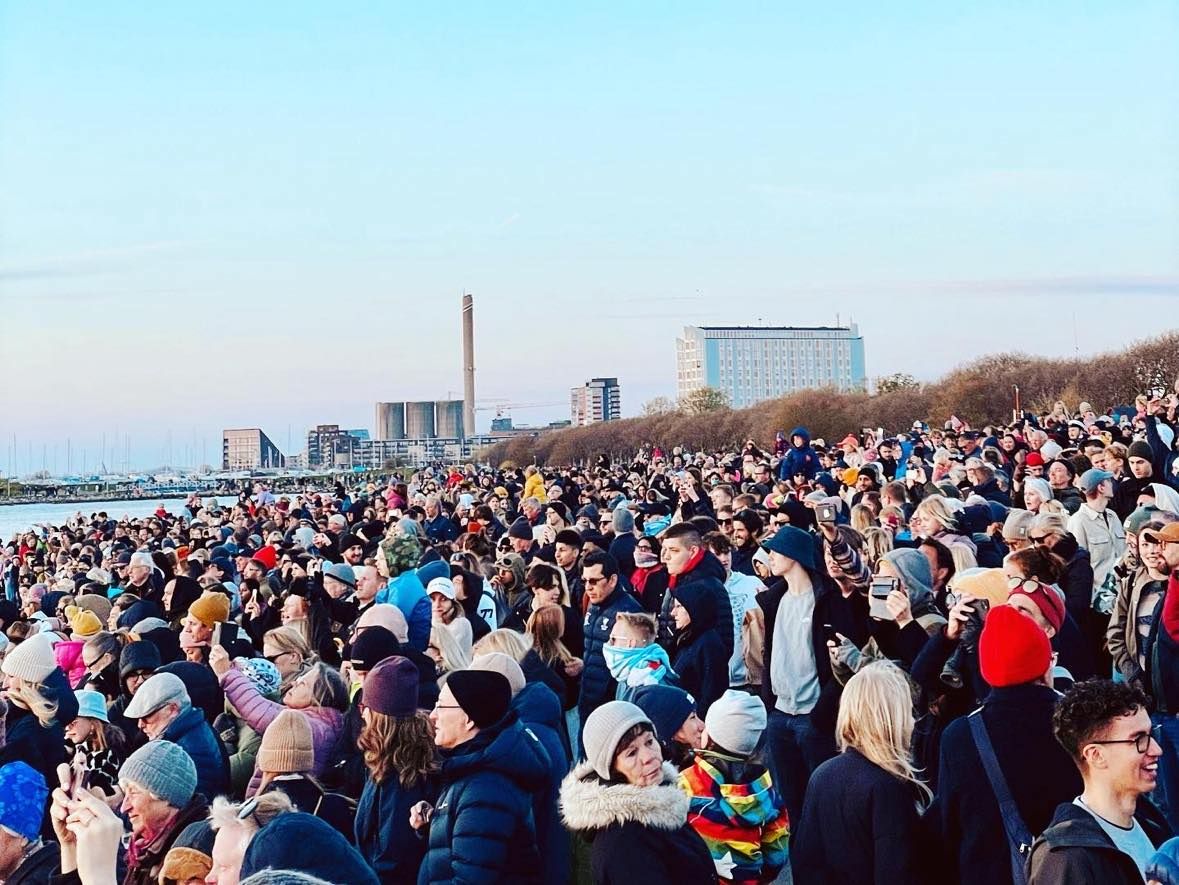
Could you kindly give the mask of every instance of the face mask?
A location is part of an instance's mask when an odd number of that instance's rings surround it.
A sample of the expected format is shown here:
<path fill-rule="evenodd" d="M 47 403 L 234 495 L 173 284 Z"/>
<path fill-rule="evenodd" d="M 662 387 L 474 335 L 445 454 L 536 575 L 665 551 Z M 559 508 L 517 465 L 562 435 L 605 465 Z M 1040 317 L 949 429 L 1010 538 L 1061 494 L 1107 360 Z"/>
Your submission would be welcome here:
<path fill-rule="evenodd" d="M 646 568 L 654 566 L 659 562 L 659 557 L 650 551 L 636 551 L 634 555 L 635 565 L 640 568 Z"/>

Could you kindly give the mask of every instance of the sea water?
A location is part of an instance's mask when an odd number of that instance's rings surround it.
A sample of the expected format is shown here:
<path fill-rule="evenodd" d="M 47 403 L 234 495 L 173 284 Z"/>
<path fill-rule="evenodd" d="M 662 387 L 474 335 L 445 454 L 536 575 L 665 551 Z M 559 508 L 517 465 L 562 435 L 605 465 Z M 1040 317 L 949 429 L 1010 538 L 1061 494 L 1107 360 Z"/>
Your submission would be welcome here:
<path fill-rule="evenodd" d="M 143 498 L 127 500 L 12 504 L 0 505 L 0 540 L 7 542 L 15 533 L 22 532 L 43 524 L 54 526 L 62 525 L 79 512 L 88 518 L 101 510 L 114 519 L 145 517 L 154 513 L 161 504 L 171 515 L 184 512 L 185 498 Z M 232 505 L 237 499 L 231 495 L 217 498 L 218 503 L 224 506 Z M 203 501 L 208 502 L 209 497 L 203 497 Z"/>

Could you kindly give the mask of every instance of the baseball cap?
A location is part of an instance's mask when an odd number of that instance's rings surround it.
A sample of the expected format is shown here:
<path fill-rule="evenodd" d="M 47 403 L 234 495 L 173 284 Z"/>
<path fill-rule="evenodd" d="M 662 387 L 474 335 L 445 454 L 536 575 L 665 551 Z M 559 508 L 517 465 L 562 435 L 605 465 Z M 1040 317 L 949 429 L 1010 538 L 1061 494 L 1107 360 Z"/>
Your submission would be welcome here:
<path fill-rule="evenodd" d="M 1142 530 L 1143 536 L 1151 539 L 1160 544 L 1175 543 L 1179 543 L 1179 523 L 1170 523 L 1160 528 L 1156 528 L 1153 524 Z"/>
<path fill-rule="evenodd" d="M 1096 491 L 1099 485 L 1103 482 L 1114 478 L 1113 474 L 1107 471 L 1095 468 L 1091 468 L 1083 473 L 1080 479 L 1080 487 L 1086 493 L 1091 494 Z"/>

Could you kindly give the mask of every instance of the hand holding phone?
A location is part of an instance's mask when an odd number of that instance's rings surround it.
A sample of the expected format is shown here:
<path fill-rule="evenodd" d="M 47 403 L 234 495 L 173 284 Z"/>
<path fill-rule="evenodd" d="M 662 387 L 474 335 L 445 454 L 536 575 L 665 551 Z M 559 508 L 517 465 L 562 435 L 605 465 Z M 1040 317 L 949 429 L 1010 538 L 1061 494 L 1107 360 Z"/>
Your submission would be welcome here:
<path fill-rule="evenodd" d="M 894 620 L 887 604 L 888 597 L 898 586 L 898 580 L 894 577 L 878 576 L 873 578 L 869 589 L 870 607 L 869 613 L 870 617 L 880 620 Z"/>

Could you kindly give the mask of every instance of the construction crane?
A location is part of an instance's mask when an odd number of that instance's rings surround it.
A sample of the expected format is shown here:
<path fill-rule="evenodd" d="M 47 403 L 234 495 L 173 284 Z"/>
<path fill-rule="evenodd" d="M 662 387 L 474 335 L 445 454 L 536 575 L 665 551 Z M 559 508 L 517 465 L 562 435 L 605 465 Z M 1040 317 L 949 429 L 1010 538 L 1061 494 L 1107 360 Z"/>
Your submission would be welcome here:
<path fill-rule="evenodd" d="M 475 411 L 494 411 L 497 418 L 504 417 L 505 412 L 509 412 L 513 409 L 544 408 L 556 407 L 567 404 L 561 401 L 551 402 L 538 402 L 528 403 L 512 402 L 505 398 L 489 398 L 476 401 Z M 484 402 L 489 405 L 477 405 Z"/>

